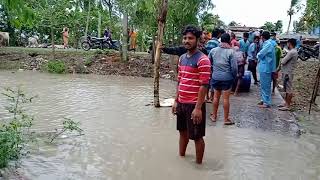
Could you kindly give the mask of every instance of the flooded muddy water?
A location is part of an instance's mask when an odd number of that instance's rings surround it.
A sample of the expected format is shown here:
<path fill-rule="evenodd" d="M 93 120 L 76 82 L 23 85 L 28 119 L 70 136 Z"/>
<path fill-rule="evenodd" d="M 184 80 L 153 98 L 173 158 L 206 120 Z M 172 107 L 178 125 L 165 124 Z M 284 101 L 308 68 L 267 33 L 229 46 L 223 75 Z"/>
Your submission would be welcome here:
<path fill-rule="evenodd" d="M 156 108 L 145 105 L 153 101 L 153 80 L 146 78 L 86 75 L 56 75 L 34 72 L 20 72 L 12 73 L 8 71 L 0 72 L 0 87 L 15 87 L 20 85 L 27 94 L 40 96 L 28 108 L 35 117 L 34 131 L 45 132 L 60 126 L 64 116 L 80 122 L 85 134 L 84 136 L 59 139 L 55 144 L 39 143 L 38 148 L 22 159 L 21 164 L 17 170 L 22 179 L 43 180 L 69 179 L 138 180 L 191 180 L 195 179 L 202 180 L 314 180 L 320 179 L 320 134 L 303 134 L 299 138 L 257 129 L 216 126 L 212 126 L 208 123 L 205 137 L 206 145 L 204 164 L 198 167 L 195 163 L 194 143 L 190 141 L 186 158 L 179 158 L 178 153 L 178 136 L 175 119 L 170 108 Z M 161 80 L 161 97 L 172 97 L 175 91 L 176 82 Z M 6 114 L 4 110 L 5 98 L 0 96 L 0 117 L 5 118 Z"/>

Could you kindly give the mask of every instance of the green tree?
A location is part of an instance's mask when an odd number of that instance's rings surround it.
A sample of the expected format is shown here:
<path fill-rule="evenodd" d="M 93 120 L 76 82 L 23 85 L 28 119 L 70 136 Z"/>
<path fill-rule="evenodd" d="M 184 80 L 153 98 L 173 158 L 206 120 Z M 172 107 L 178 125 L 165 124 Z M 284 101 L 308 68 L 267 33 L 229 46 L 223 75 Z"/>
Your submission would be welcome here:
<path fill-rule="evenodd" d="M 274 23 L 270 22 L 265 22 L 265 23 L 261 28 L 268 31 L 275 31 L 276 27 Z"/>
<path fill-rule="evenodd" d="M 275 31 L 280 32 L 281 34 L 283 26 L 283 22 L 280 20 L 278 20 L 275 24 L 274 22 L 275 30 Z"/>
<path fill-rule="evenodd" d="M 299 1 L 301 0 L 291 0 L 290 5 L 290 7 L 288 11 L 287 12 L 287 13 L 289 17 L 289 22 L 287 30 L 287 34 L 288 34 L 290 29 L 292 18 L 293 15 L 298 12 L 301 8 L 299 5 Z"/>
<path fill-rule="evenodd" d="M 206 12 L 201 15 L 200 16 L 200 24 L 203 30 L 204 29 L 211 31 L 215 28 L 218 28 L 225 27 L 225 23 L 221 20 L 220 21 L 220 17 L 217 15 L 213 15 L 212 13 L 208 13 Z"/>

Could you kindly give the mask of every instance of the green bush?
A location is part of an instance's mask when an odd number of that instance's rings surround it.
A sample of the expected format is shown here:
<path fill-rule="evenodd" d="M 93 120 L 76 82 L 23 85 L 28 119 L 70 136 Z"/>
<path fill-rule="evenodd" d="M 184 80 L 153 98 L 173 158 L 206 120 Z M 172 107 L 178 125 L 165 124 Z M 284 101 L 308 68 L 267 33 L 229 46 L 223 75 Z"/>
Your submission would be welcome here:
<path fill-rule="evenodd" d="M 89 67 L 90 66 L 93 64 L 93 60 L 91 59 L 86 59 L 84 63 L 84 65 Z"/>
<path fill-rule="evenodd" d="M 52 73 L 56 73 L 61 74 L 66 72 L 66 66 L 64 62 L 62 61 L 57 60 L 55 61 L 49 61 L 47 65 L 47 68 L 48 72 Z"/>
<path fill-rule="evenodd" d="M 16 89 L 6 88 L 6 91 L 1 94 L 7 97 L 7 102 L 5 109 L 9 112 L 11 116 L 8 120 L 4 120 L 0 119 L 0 169 L 7 167 L 9 162 L 13 160 L 18 160 L 22 156 L 26 155 L 28 151 L 28 147 L 29 143 L 35 142 L 35 137 L 39 135 L 29 129 L 33 126 L 33 117 L 28 114 L 24 106 L 25 105 L 32 102 L 32 101 L 36 96 L 32 97 L 28 97 L 20 88 Z M 63 124 L 63 128 L 56 131 L 53 135 L 48 137 L 51 143 L 58 137 L 64 133 L 68 133 L 77 132 L 81 135 L 83 135 L 83 130 L 79 127 L 80 123 L 72 120 L 68 118 L 64 118 Z M 1 173 L 0 178 L 1 180 Z"/>
<path fill-rule="evenodd" d="M 9 112 L 12 116 L 9 121 L 4 121 L 0 122 L 0 168 L 6 167 L 9 161 L 17 159 L 24 154 L 23 151 L 25 146 L 28 142 L 32 141 L 33 132 L 30 131 L 30 127 L 32 126 L 33 117 L 29 116 L 26 112 L 22 105 L 23 104 L 30 103 L 34 97 L 28 98 L 26 96 L 21 89 L 14 90 L 9 88 L 7 88 L 5 93 L 1 93 L 6 96 L 8 100 L 8 106 L 5 107 Z"/>

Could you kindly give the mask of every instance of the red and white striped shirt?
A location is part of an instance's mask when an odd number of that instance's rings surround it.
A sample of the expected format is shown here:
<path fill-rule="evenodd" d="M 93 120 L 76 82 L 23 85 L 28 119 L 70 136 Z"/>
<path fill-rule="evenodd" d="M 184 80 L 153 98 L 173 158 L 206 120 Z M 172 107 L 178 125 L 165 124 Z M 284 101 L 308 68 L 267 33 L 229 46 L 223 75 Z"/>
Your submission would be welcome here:
<path fill-rule="evenodd" d="M 210 61 L 206 55 L 199 51 L 190 57 L 187 57 L 187 54 L 184 54 L 180 57 L 178 67 L 178 83 L 179 81 L 178 90 L 178 100 L 180 103 L 193 104 L 197 103 L 199 90 L 202 85 L 208 85 L 211 77 L 211 65 Z"/>

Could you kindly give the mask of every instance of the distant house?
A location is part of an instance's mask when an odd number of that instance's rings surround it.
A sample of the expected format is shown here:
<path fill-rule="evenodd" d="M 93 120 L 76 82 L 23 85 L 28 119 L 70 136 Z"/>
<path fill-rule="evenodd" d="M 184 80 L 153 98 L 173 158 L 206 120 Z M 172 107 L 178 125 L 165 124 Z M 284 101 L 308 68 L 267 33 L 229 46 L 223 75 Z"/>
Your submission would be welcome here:
<path fill-rule="evenodd" d="M 259 31 L 260 29 L 256 27 L 252 27 L 240 26 L 230 26 L 226 29 L 230 31 L 231 31 L 235 34 L 238 39 L 241 39 L 243 35 L 244 32 L 250 32 L 251 28 L 254 31 Z"/>
<path fill-rule="evenodd" d="M 302 44 L 311 45 L 315 45 L 318 40 L 318 36 L 314 35 L 307 34 L 303 33 L 297 33 L 289 34 L 283 33 L 285 34 L 281 34 L 278 36 L 280 40 L 281 45 L 284 46 L 285 46 L 288 40 L 288 39 L 292 38 L 296 39 L 300 39 L 301 37 L 302 41 Z"/>

